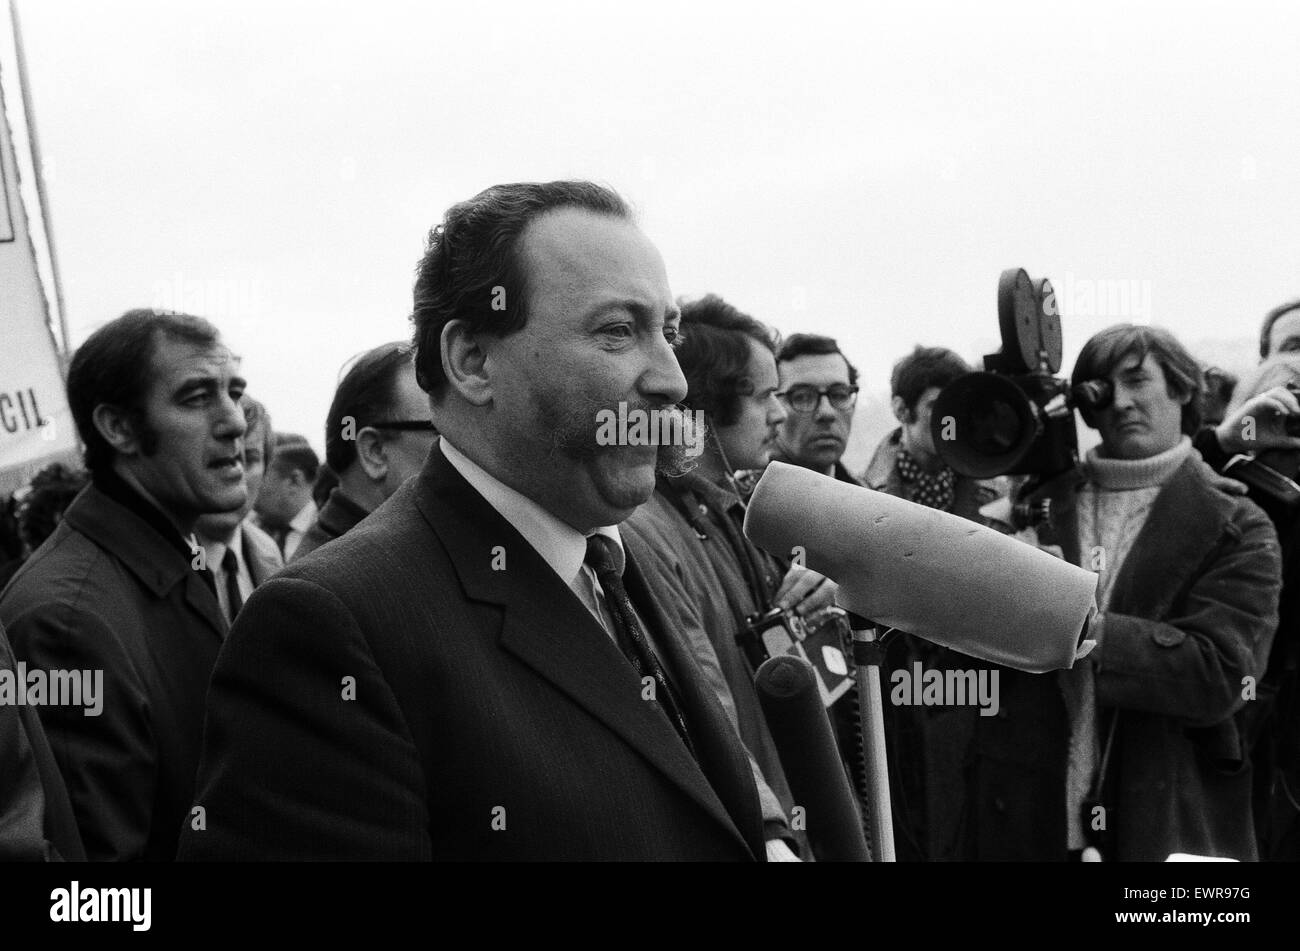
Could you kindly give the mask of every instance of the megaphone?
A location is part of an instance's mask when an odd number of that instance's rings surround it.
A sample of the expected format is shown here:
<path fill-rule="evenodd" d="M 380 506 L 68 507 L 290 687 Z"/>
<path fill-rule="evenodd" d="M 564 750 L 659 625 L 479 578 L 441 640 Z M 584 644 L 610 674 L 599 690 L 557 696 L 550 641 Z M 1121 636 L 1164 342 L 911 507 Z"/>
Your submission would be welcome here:
<path fill-rule="evenodd" d="M 963 518 L 781 462 L 769 463 L 748 504 L 743 531 L 757 546 L 782 557 L 802 553 L 804 564 L 838 582 L 838 605 L 882 625 L 893 627 L 982 660 L 1034 673 L 1068 668 L 1093 645 L 1083 640 L 1096 608 L 1095 599 L 1098 576 L 1029 545 Z"/>

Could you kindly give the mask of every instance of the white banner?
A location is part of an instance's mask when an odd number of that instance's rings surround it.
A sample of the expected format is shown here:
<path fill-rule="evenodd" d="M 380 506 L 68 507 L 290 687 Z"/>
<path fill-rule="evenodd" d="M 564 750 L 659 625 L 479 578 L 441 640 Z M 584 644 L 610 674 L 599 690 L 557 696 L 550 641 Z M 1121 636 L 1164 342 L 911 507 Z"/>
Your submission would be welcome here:
<path fill-rule="evenodd" d="M 76 460 L 77 440 L 66 397 L 57 349 L 47 318 L 47 301 L 39 275 L 27 217 L 20 190 L 19 168 L 3 89 L 0 85 L 0 181 L 4 188 L 0 201 L 0 499 L 27 481 L 43 465 L 56 459 Z M 12 65 L 7 63 L 5 80 L 13 82 Z"/>

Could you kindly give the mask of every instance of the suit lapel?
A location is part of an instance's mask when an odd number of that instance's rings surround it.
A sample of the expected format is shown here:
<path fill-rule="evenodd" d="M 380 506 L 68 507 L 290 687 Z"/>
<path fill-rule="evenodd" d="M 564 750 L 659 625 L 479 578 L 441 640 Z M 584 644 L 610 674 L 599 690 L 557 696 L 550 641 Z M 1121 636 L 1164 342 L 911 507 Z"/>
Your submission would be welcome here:
<path fill-rule="evenodd" d="M 716 793 L 666 718 L 641 699 L 641 685 L 625 658 L 575 594 L 513 526 L 459 474 L 435 444 L 416 485 L 416 504 L 448 553 L 467 597 L 503 607 L 500 645 L 575 702 L 634 749 L 748 846 Z M 674 639 L 660 634 L 664 623 L 650 599 L 632 594 L 639 610 L 653 610 L 657 640 L 671 644 L 673 684 L 689 688 L 695 684 L 680 674 L 680 656 Z M 700 722 L 698 697 L 689 689 L 691 722 Z M 638 595 L 646 593 L 637 574 Z"/>
<path fill-rule="evenodd" d="M 629 552 L 624 580 L 629 596 L 647 626 L 700 760 L 699 766 L 708 780 L 703 789 L 715 795 L 695 797 L 707 807 L 715 803 L 714 816 L 734 830 L 743 839 L 736 820 L 744 828 L 761 828 L 761 816 L 751 770 L 740 743 L 727 743 L 725 738 L 737 735 L 716 698 L 705 691 L 706 682 L 675 623 L 666 615 L 659 600 Z M 750 842 L 751 849 L 762 850 L 762 842 Z"/>

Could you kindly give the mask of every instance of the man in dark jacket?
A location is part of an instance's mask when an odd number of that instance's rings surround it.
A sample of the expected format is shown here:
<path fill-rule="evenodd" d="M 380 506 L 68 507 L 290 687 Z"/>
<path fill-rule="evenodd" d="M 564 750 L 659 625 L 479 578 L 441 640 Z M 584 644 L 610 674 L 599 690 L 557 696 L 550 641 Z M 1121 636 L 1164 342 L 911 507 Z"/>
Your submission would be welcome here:
<path fill-rule="evenodd" d="M 762 860 L 764 848 L 758 798 L 744 750 L 693 659 L 672 607 L 621 543 L 618 525 L 651 495 L 661 447 L 640 442 L 602 443 L 600 419 L 606 412 L 664 410 L 682 399 L 687 389 L 672 349 L 680 322 L 661 259 L 616 193 L 585 182 L 498 185 L 452 208 L 430 235 L 415 291 L 416 368 L 441 436 L 420 472 L 353 530 L 282 572 L 252 595 L 224 647 L 212 680 L 195 805 L 205 811 L 206 826 L 185 828 L 180 856 L 193 859 Z"/>
<path fill-rule="evenodd" d="M 964 791 L 978 709 L 967 705 L 896 705 L 887 701 L 883 708 L 898 859 L 932 861 L 958 859 L 964 815 Z M 917 348 L 894 366 L 891 378 L 891 403 L 900 426 L 880 442 L 862 479 L 875 490 L 980 522 L 980 507 L 996 498 L 996 491 L 985 482 L 957 474 L 937 455 L 930 428 L 932 407 L 942 388 L 971 370 L 961 357 L 944 347 Z M 977 666 L 970 657 L 900 631 L 888 640 L 882 680 L 890 684 L 895 670 L 911 675 L 918 662 L 925 671 L 965 670 Z"/>
<path fill-rule="evenodd" d="M 754 686 L 754 670 L 736 640 L 746 627 L 746 618 L 779 603 L 804 616 L 831 602 L 835 586 L 817 573 L 799 567 L 789 569 L 751 544 L 742 533 L 744 510 L 732 477 L 737 470 L 761 469 L 767 464 L 785 409 L 775 395 L 778 383 L 774 357 L 775 336 L 769 329 L 713 294 L 682 305 L 682 328 L 686 341 L 677 354 L 689 388 L 684 404 L 702 414 L 709 431 L 693 471 L 679 476 L 660 476 L 654 496 L 626 522 L 629 535 L 640 534 L 671 563 L 703 621 L 710 641 L 696 648 L 705 669 L 719 669 L 725 681 L 717 690 L 721 699 L 735 710 L 738 731 L 757 767 L 769 858 L 790 858 L 787 844 L 806 845 L 788 820 L 794 802 Z"/>
<path fill-rule="evenodd" d="M 207 685 L 226 628 L 211 577 L 188 541 L 200 513 L 237 509 L 247 498 L 242 461 L 245 420 L 240 404 L 244 383 L 215 328 L 200 318 L 137 309 L 98 329 L 74 354 L 68 374 L 68 397 L 93 481 L 70 505 L 56 531 L 24 565 L 0 598 L 0 620 L 7 627 L 16 657 L 32 670 L 102 672 L 103 693 L 100 711 L 65 704 L 40 706 L 39 714 L 68 789 L 87 857 L 93 860 L 173 859 L 181 823 L 189 815 Z"/>
<path fill-rule="evenodd" d="M 1050 498 L 1050 520 L 1039 528 L 1039 543 L 1058 546 L 1069 561 L 1099 572 L 1098 613 L 1090 631 L 1098 643 L 1090 655 L 1056 677 L 1002 670 L 1000 715 L 978 720 L 972 849 L 978 858 L 1095 859 L 1161 861 L 1176 852 L 1241 859 L 1257 856 L 1251 818 L 1251 769 L 1237 715 L 1254 694 L 1276 626 L 1280 571 L 1279 545 L 1271 524 L 1236 483 L 1218 477 L 1192 450 L 1190 437 L 1199 426 L 1200 367 L 1170 333 L 1157 328 L 1120 325 L 1099 333 L 1086 343 L 1073 371 L 1073 383 L 1104 379 L 1114 388 L 1111 403 L 1084 415 L 1103 437 L 1082 468 L 1050 481 L 1031 499 Z"/>
<path fill-rule="evenodd" d="M 338 482 L 293 555 L 296 560 L 347 532 L 394 493 L 408 479 L 417 474 L 438 434 L 431 421 L 428 397 L 418 386 L 409 343 L 399 341 L 381 345 L 357 357 L 339 383 L 325 425 L 326 461 L 330 471 L 337 474 Z"/>

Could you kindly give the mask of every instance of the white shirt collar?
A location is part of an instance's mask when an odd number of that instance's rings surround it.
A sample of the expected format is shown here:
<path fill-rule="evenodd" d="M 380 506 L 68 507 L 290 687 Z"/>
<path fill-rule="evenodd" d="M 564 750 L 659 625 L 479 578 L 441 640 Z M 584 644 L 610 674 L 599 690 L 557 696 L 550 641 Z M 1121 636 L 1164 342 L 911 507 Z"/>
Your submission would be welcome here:
<path fill-rule="evenodd" d="M 444 434 L 441 439 L 442 451 L 451 464 L 489 504 L 513 526 L 567 585 L 573 587 L 584 564 L 587 544 L 586 536 L 521 493 L 506 485 L 467 457 L 451 443 Z M 623 548 L 617 526 L 603 526 L 592 532 L 608 536 Z"/>
<path fill-rule="evenodd" d="M 317 513 L 317 508 L 314 501 L 309 500 L 299 511 L 289 523 L 289 528 L 295 532 L 304 533 L 310 529 L 315 520 Z"/>

